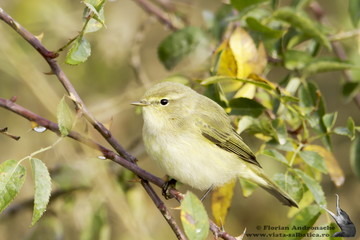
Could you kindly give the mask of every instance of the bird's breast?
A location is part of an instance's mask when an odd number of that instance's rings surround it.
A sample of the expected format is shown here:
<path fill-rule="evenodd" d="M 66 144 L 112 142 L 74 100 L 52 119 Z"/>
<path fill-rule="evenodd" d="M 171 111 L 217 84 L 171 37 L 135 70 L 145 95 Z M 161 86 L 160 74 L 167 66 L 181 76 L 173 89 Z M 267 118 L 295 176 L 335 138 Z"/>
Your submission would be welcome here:
<path fill-rule="evenodd" d="M 223 150 L 215 145 L 210 143 L 199 134 L 184 131 L 176 132 L 170 130 L 155 133 L 144 127 L 144 143 L 147 151 L 150 157 L 159 164 L 162 169 L 170 176 L 181 182 L 198 189 L 204 190 L 212 186 L 219 186 L 229 181 L 237 176 L 242 163 L 232 154 Z"/>

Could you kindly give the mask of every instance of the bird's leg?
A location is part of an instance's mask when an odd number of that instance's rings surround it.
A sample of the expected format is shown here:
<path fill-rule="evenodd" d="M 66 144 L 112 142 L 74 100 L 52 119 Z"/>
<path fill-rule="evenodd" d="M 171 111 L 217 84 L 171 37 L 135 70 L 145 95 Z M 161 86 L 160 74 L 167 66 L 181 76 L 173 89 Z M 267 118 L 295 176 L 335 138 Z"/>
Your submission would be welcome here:
<path fill-rule="evenodd" d="M 209 193 L 213 190 L 214 186 L 213 185 L 208 189 L 207 190 L 200 200 L 202 202 L 203 202 Z"/>
<path fill-rule="evenodd" d="M 162 194 L 165 198 L 166 199 L 170 199 L 174 197 L 169 193 L 169 191 L 171 188 L 175 188 L 177 181 L 175 179 L 171 179 L 167 181 L 166 181 L 162 187 Z"/>

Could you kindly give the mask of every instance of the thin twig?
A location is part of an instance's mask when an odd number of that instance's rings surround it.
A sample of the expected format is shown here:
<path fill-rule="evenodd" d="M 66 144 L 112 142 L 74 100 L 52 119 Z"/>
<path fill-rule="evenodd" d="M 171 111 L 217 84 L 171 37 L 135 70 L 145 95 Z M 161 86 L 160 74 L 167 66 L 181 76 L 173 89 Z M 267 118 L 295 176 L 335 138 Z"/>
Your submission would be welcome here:
<path fill-rule="evenodd" d="M 8 137 L 17 141 L 20 139 L 20 136 L 16 136 L 12 134 L 11 135 L 8 131 L 8 129 L 6 126 L 5 128 L 1 128 L 0 131 L 1 134 L 3 134 Z"/>
<path fill-rule="evenodd" d="M 145 86 L 150 82 L 148 77 L 144 70 L 144 68 L 141 63 L 140 49 L 145 36 L 145 33 L 149 27 L 154 21 L 150 21 L 154 19 L 148 19 L 142 23 L 135 34 L 134 38 L 133 43 L 130 50 L 130 65 L 132 68 L 136 76 L 136 80 L 140 83 Z"/>
<path fill-rule="evenodd" d="M 163 12 L 162 10 L 152 3 L 146 0 L 133 0 L 148 13 L 151 15 L 155 16 L 158 20 L 160 22 L 170 29 L 170 30 L 175 31 L 179 30 L 180 28 L 173 23 L 166 12 Z"/>
<path fill-rule="evenodd" d="M 165 183 L 162 179 L 155 176 L 142 169 L 135 164 L 125 159 L 114 152 L 93 140 L 89 138 L 84 137 L 79 133 L 75 131 L 71 131 L 67 136 L 88 146 L 101 152 L 106 158 L 111 160 L 132 171 L 140 177 L 147 180 L 160 187 L 162 187 Z M 30 121 L 36 122 L 40 126 L 42 126 L 51 131 L 59 135 L 60 135 L 58 124 L 55 123 L 34 113 L 27 109 L 9 100 L 0 97 L 0 107 L 7 109 Z M 174 188 L 170 191 L 175 195 L 179 194 Z"/>
<path fill-rule="evenodd" d="M 221 229 L 213 222 L 210 219 L 210 229 L 213 233 L 215 237 L 216 238 L 220 237 L 225 240 L 237 240 L 237 239 Z"/>
<path fill-rule="evenodd" d="M 351 38 L 358 37 L 360 34 L 360 29 L 354 29 L 354 30 L 343 32 L 342 32 L 329 36 L 329 40 L 332 41 L 339 41 Z"/>

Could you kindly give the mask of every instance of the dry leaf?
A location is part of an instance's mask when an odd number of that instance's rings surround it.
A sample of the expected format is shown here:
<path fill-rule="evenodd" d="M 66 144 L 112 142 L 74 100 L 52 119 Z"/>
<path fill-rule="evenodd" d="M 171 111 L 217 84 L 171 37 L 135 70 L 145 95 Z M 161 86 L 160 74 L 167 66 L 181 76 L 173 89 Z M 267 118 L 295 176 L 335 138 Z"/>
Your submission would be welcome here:
<path fill-rule="evenodd" d="M 233 196 L 234 190 L 235 185 L 236 181 L 232 181 L 214 190 L 212 194 L 212 205 L 211 203 L 212 213 L 216 224 L 220 226 L 224 224 L 228 211 L 230 207 Z"/>

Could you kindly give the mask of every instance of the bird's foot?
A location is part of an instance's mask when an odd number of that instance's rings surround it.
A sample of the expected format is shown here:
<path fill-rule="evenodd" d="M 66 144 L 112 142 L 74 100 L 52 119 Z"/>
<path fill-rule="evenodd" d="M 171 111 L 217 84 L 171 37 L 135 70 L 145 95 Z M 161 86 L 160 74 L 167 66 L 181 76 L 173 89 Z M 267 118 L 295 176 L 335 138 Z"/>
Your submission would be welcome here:
<path fill-rule="evenodd" d="M 162 194 L 165 198 L 166 199 L 170 199 L 174 197 L 171 193 L 170 195 L 170 189 L 175 188 L 177 181 L 175 179 L 171 179 L 167 181 L 166 181 L 162 187 Z"/>

